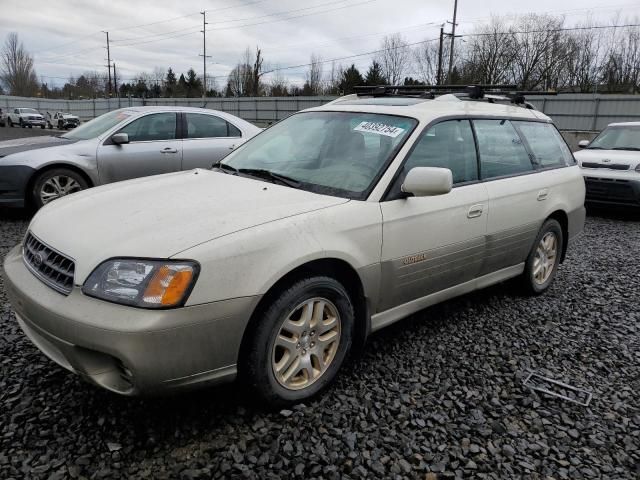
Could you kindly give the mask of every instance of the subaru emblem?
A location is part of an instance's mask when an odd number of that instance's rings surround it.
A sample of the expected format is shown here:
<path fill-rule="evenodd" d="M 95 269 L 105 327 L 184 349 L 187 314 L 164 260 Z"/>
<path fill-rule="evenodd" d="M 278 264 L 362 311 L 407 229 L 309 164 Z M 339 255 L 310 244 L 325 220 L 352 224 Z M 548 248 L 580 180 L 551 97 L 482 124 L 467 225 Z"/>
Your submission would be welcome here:
<path fill-rule="evenodd" d="M 41 253 L 39 252 L 35 254 L 33 258 L 33 262 L 35 267 L 38 268 L 41 266 L 44 261 L 44 259 Z"/>

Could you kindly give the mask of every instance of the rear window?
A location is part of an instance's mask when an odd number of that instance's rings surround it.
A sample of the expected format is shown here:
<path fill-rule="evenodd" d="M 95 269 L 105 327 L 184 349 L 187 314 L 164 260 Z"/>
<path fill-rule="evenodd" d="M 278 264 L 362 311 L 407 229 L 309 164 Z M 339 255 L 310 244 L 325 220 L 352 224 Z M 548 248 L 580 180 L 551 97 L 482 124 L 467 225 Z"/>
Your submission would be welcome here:
<path fill-rule="evenodd" d="M 573 157 L 569 149 L 560 134 L 554 126 L 550 124 L 537 122 L 521 122 L 519 121 L 514 123 L 517 128 L 524 139 L 533 155 L 533 159 L 536 164 L 542 168 L 550 168 L 570 165 L 574 163 Z"/>

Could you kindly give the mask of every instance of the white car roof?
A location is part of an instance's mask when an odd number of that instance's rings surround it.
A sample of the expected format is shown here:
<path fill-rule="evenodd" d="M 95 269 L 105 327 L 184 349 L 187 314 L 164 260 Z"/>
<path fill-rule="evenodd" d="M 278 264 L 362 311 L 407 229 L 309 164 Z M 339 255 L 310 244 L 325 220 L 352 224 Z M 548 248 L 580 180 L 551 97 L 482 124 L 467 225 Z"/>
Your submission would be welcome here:
<path fill-rule="evenodd" d="M 358 97 L 354 94 L 337 99 L 325 105 L 305 110 L 306 111 L 337 111 L 360 112 L 409 116 L 417 119 L 421 122 L 427 123 L 438 118 L 451 116 L 488 117 L 505 118 L 503 117 L 550 121 L 549 117 L 538 111 L 510 104 L 492 103 L 481 101 L 461 100 L 452 95 L 444 95 L 433 100 L 409 97 Z"/>
<path fill-rule="evenodd" d="M 608 126 L 640 126 L 640 122 L 636 121 L 637 122 L 617 122 L 608 124 Z"/>

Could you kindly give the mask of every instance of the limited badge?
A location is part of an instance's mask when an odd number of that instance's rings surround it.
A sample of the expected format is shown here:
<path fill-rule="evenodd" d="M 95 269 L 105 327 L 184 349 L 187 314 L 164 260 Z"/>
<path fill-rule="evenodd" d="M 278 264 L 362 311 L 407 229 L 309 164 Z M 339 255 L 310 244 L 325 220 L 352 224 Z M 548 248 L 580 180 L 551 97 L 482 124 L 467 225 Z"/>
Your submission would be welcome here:
<path fill-rule="evenodd" d="M 426 254 L 422 253 L 421 254 L 411 255 L 413 256 L 406 257 L 402 260 L 404 265 L 408 265 L 420 262 L 426 260 Z"/>

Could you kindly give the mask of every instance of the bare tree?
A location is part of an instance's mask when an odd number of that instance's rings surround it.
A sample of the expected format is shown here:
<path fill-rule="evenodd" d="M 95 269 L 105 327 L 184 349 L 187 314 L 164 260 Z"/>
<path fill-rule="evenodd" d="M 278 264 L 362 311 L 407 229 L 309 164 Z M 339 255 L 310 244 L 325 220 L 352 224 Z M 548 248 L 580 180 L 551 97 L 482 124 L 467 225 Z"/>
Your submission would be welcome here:
<path fill-rule="evenodd" d="M 331 64 L 331 68 L 327 77 L 325 81 L 325 92 L 328 94 L 339 94 L 340 90 L 340 85 L 343 74 L 343 67 L 340 65 L 336 65 L 335 60 Z"/>
<path fill-rule="evenodd" d="M 19 41 L 17 33 L 13 32 L 8 35 L 3 49 L 1 54 L 0 71 L 0 78 L 12 95 L 27 96 L 33 96 L 37 93 L 38 87 L 37 77 L 33 65 L 34 65 L 33 58 L 26 50 L 23 44 Z"/>
<path fill-rule="evenodd" d="M 464 69 L 467 76 L 471 75 L 475 83 L 493 84 L 506 83 L 510 75 L 510 67 L 517 53 L 513 44 L 513 37 L 504 21 L 497 17 L 492 17 L 489 23 L 476 28 L 468 43 L 464 48 L 466 60 Z"/>
<path fill-rule="evenodd" d="M 323 70 L 322 57 L 313 53 L 311 54 L 309 70 L 306 75 L 306 84 L 308 85 L 311 95 L 321 95 L 323 91 Z"/>
<path fill-rule="evenodd" d="M 398 84 L 402 81 L 404 74 L 409 67 L 410 59 L 410 51 L 406 42 L 400 34 L 397 33 L 392 35 L 384 37 L 380 48 L 381 52 L 377 55 L 376 60 L 382 67 L 383 76 L 392 84 Z"/>
<path fill-rule="evenodd" d="M 439 57 L 439 42 L 426 41 L 426 42 L 416 47 L 412 52 L 413 62 L 418 78 L 423 82 L 427 84 L 437 84 L 437 77 Z M 442 71 L 445 72 L 448 70 L 449 53 L 450 43 L 446 41 L 443 45 Z"/>
<path fill-rule="evenodd" d="M 269 95 L 274 97 L 279 96 L 286 96 L 288 93 L 288 82 L 285 76 L 276 67 L 273 72 L 270 78 L 268 88 Z"/>

